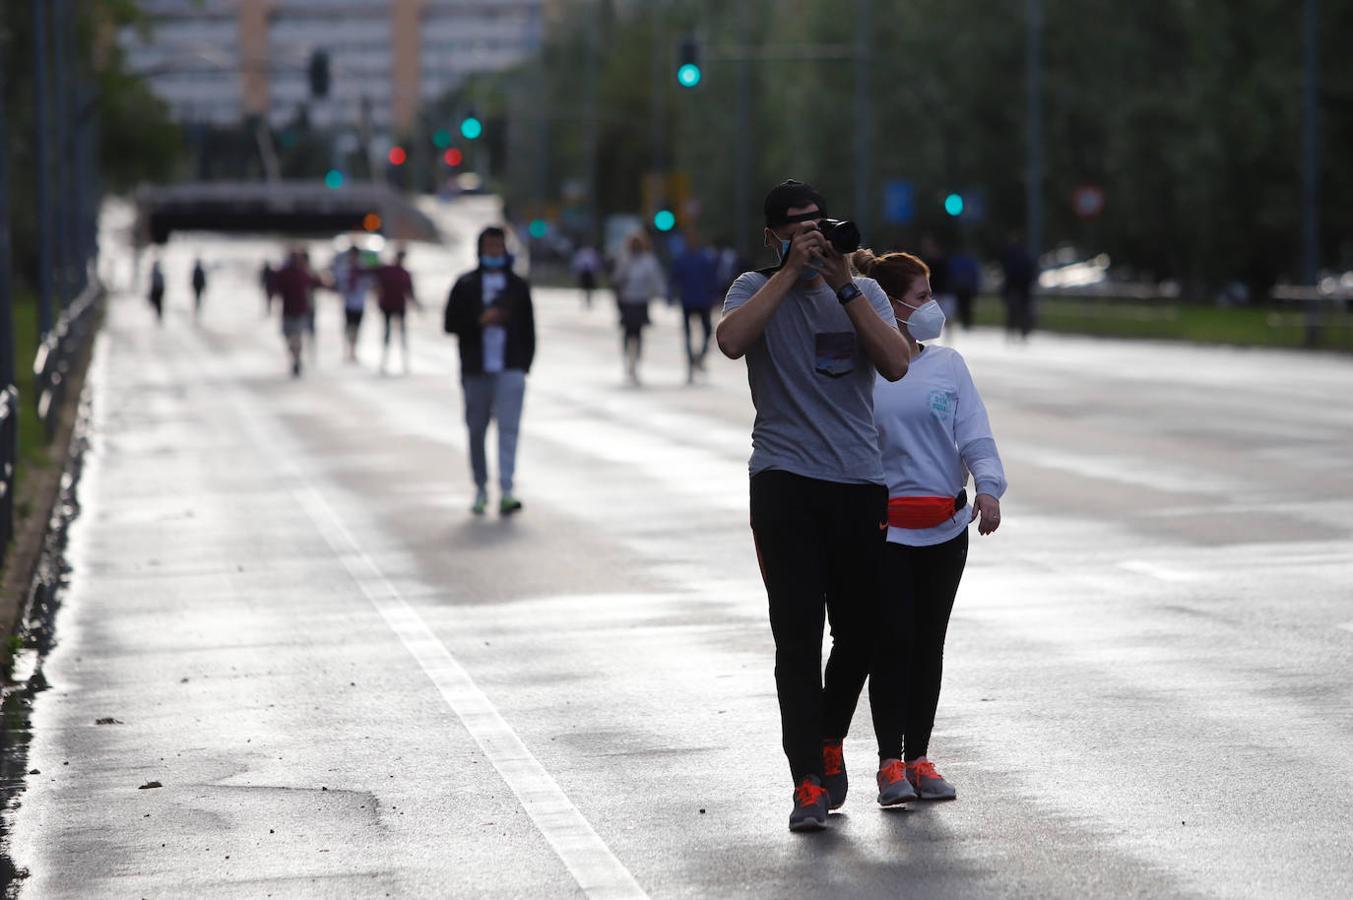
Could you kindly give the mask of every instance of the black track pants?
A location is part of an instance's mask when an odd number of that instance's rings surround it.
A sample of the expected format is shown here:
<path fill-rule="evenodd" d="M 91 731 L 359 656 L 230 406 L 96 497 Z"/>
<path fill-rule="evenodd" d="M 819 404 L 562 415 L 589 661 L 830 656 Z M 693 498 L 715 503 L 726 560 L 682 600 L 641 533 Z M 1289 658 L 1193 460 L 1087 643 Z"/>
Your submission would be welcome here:
<path fill-rule="evenodd" d="M 879 612 L 879 644 L 870 676 L 870 705 L 881 758 L 914 759 L 927 754 L 941 687 L 943 652 L 948 623 L 969 550 L 967 530 L 945 543 L 927 547 L 913 547 L 889 543 L 883 551 L 881 602 Z"/>
<path fill-rule="evenodd" d="M 885 533 L 887 494 L 884 486 L 834 483 L 770 469 L 751 478 L 751 522 L 769 602 L 769 616 L 776 647 L 775 675 L 781 714 L 783 746 L 796 784 L 806 774 L 822 775 L 822 740 L 844 737 L 870 664 L 878 603 L 877 574 Z M 831 622 L 832 646 L 824 682 L 821 655 L 824 614 Z"/>

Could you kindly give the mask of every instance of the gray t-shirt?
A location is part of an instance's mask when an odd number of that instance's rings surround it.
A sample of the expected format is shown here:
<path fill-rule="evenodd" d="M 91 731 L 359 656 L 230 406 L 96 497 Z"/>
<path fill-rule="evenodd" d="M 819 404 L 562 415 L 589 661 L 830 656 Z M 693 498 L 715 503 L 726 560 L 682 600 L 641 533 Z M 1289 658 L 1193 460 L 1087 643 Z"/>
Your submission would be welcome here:
<path fill-rule="evenodd" d="M 749 385 L 756 412 L 749 469 L 752 475 L 770 468 L 832 482 L 886 484 L 872 408 L 876 369 L 860 346 L 853 325 L 832 290 L 820 280 L 814 285 L 792 287 L 760 338 L 746 353 Z M 730 287 L 723 306 L 725 315 L 742 305 L 768 282 L 767 275 L 750 271 L 739 276 Z M 884 292 L 873 279 L 858 277 L 853 280 L 881 318 L 891 326 L 896 319 Z"/>

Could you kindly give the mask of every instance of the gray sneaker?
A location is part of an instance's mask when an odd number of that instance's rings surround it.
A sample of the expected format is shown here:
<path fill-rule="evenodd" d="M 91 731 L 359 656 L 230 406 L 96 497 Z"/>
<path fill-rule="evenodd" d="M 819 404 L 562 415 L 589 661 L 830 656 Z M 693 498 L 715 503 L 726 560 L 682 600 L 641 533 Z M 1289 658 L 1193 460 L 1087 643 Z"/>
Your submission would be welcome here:
<path fill-rule="evenodd" d="M 821 831 L 827 827 L 828 811 L 828 792 L 822 786 L 817 776 L 809 775 L 804 777 L 795 790 L 794 795 L 795 805 L 789 819 L 789 831 Z"/>
<path fill-rule="evenodd" d="M 956 799 L 956 791 L 936 770 L 932 763 L 925 756 L 906 763 L 906 777 L 914 788 L 919 799 L 927 801 L 943 801 Z"/>
<path fill-rule="evenodd" d="M 907 768 L 900 760 L 892 759 L 884 762 L 876 776 L 879 790 L 877 801 L 882 807 L 894 806 L 917 800 L 917 794 L 907 777 Z"/>
<path fill-rule="evenodd" d="M 829 793 L 829 809 L 838 809 L 844 804 L 848 790 L 848 779 L 844 763 L 842 742 L 824 742 L 823 749 L 824 778 L 822 783 Z"/>

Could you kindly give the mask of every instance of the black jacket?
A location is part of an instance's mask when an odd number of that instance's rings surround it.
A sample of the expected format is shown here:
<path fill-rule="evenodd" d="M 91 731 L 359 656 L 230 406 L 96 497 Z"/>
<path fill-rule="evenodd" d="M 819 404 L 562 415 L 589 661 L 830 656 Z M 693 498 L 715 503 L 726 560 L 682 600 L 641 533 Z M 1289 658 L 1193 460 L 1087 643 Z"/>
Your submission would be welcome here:
<path fill-rule="evenodd" d="M 482 301 L 482 287 L 483 269 L 477 269 L 460 277 L 451 289 L 444 316 L 445 333 L 456 334 L 459 339 L 462 374 L 483 374 L 482 328 L 478 321 L 485 308 Z M 506 284 L 493 303 L 506 312 L 506 329 L 505 368 L 529 372 L 535 350 L 535 331 L 533 309 L 529 282 L 509 270 L 506 274 Z"/>

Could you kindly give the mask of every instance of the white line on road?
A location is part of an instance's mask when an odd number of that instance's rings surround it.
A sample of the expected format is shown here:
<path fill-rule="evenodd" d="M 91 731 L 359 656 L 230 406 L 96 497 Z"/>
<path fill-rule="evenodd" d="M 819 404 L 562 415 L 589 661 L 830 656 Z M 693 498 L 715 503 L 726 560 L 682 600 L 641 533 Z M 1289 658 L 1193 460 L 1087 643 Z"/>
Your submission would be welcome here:
<path fill-rule="evenodd" d="M 212 366 L 212 376 L 259 447 L 268 447 L 294 483 L 291 492 L 362 591 L 417 662 L 508 786 L 583 891 L 593 898 L 647 898 L 645 892 L 463 668 L 360 545 L 297 460 L 299 455 L 291 437 L 271 422 L 254 413 L 236 385 Z M 210 350 L 203 345 L 202 358 L 211 359 Z"/>

